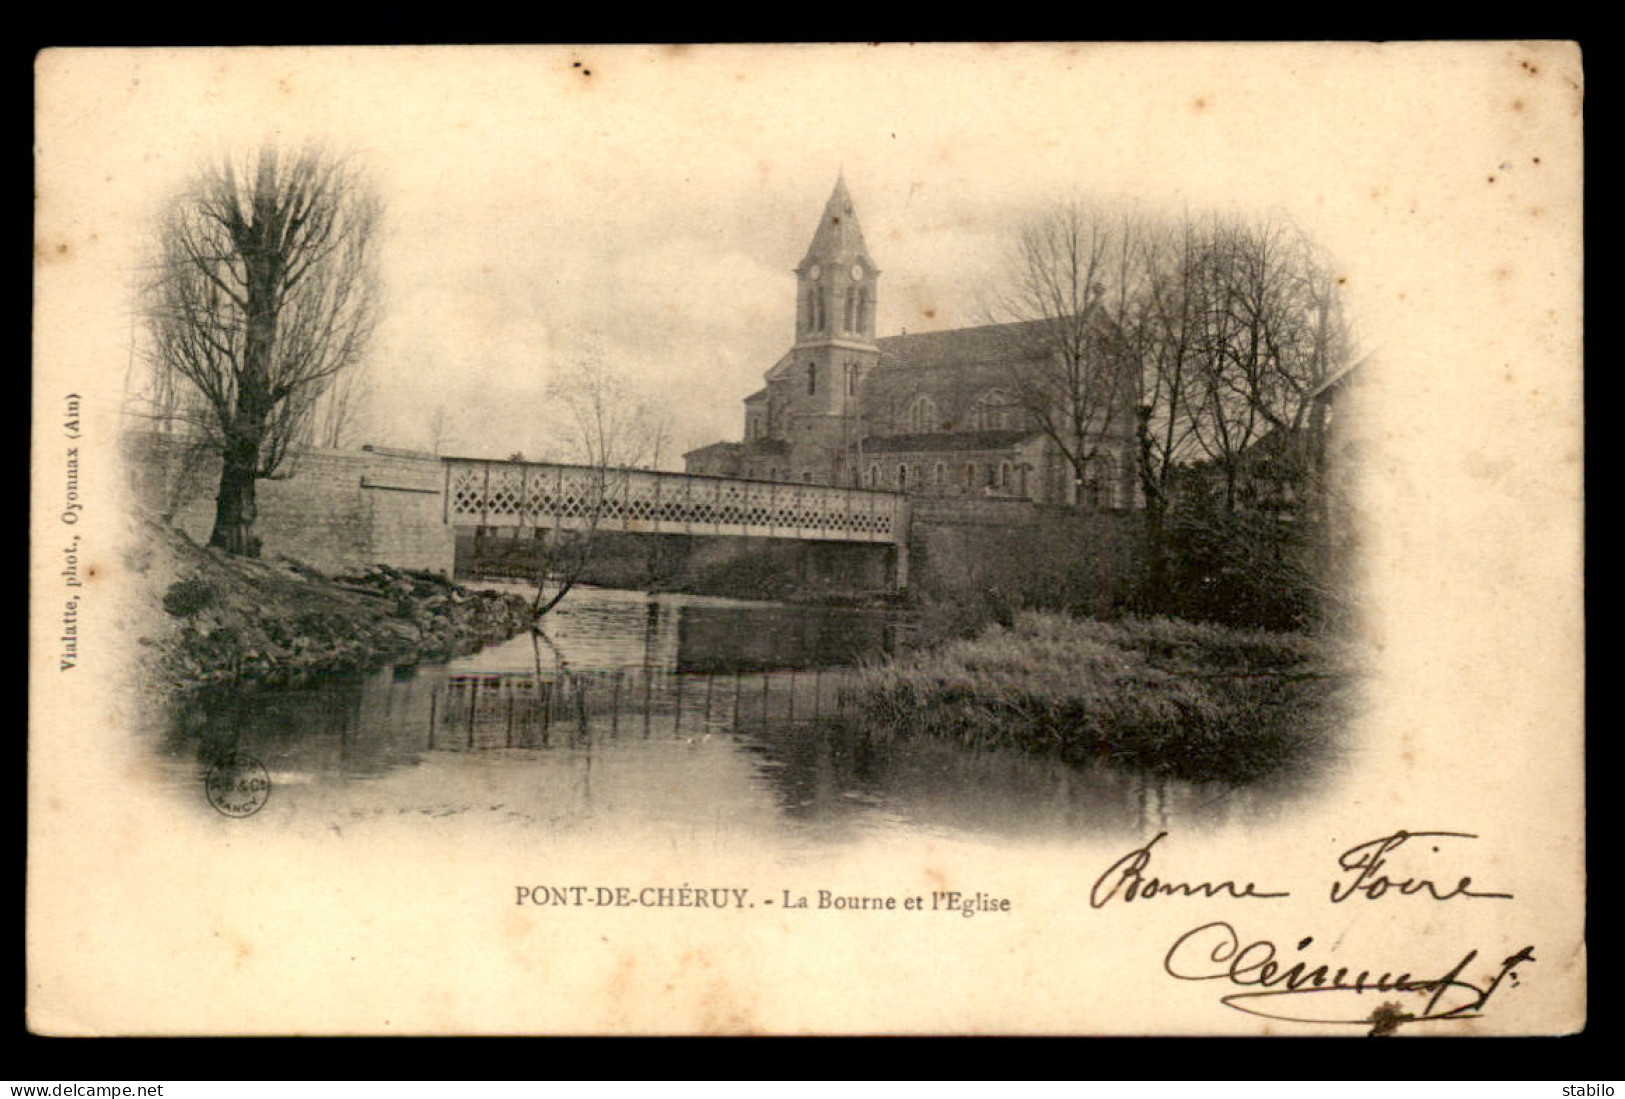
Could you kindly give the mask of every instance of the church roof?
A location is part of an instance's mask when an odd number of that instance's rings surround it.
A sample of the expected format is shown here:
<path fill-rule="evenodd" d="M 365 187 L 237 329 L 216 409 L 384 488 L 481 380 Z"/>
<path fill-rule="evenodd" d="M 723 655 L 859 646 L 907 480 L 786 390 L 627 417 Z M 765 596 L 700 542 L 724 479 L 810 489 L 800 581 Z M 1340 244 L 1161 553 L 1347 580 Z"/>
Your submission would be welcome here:
<path fill-rule="evenodd" d="M 1044 345 L 1046 321 L 1007 323 L 885 337 L 878 340 L 881 367 L 930 368 L 948 368 L 975 363 L 985 364 L 1006 361 L 1020 354 L 1033 354 Z"/>
<path fill-rule="evenodd" d="M 852 200 L 846 186 L 843 173 L 838 179 L 822 214 L 810 246 L 800 266 L 804 267 L 815 261 L 832 262 L 844 262 L 860 256 L 869 258 Z"/>
<path fill-rule="evenodd" d="M 779 456 L 788 452 L 789 446 L 785 441 L 774 439 L 758 439 L 742 442 L 717 442 L 685 452 L 683 457 L 702 455 L 721 455 L 730 454 L 746 457 Z"/>

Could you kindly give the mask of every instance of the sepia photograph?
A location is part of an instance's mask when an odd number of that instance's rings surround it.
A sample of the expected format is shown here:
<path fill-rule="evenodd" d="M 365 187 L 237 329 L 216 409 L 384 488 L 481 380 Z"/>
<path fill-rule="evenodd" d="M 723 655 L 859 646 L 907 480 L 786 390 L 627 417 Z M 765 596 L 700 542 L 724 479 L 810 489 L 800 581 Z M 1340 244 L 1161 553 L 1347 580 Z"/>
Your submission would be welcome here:
<path fill-rule="evenodd" d="M 37 60 L 27 935 L 29 1029 L 46 1035 L 947 1034 L 1447 1036 L 1574 1033 L 1586 1025 L 1580 53 L 1566 42 L 125 49 L 45 51 Z"/>

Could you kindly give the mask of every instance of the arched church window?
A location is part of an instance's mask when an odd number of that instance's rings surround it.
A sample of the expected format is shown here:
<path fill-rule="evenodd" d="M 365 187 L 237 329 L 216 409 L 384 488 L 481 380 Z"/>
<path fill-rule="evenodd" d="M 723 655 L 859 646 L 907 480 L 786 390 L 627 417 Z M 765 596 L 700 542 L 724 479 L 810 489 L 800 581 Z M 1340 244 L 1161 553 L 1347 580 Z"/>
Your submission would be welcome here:
<path fill-rule="evenodd" d="M 856 363 L 850 362 L 845 364 L 847 384 L 846 392 L 850 396 L 856 394 L 857 388 L 858 368 Z"/>
<path fill-rule="evenodd" d="M 848 287 L 844 294 L 844 322 L 843 331 L 852 332 L 856 330 L 858 317 L 858 304 L 857 291 L 856 287 Z"/>
<path fill-rule="evenodd" d="M 967 492 L 973 492 L 977 486 L 977 476 L 978 468 L 976 462 L 968 462 L 964 468 L 963 490 Z"/>
<path fill-rule="evenodd" d="M 1010 462 L 1005 461 L 1000 464 L 998 483 L 997 487 L 1002 490 L 1008 491 L 1011 486 L 1011 482 L 1012 466 Z"/>
<path fill-rule="evenodd" d="M 868 474 L 868 488 L 877 488 L 879 485 L 881 474 L 880 466 L 875 462 L 869 467 Z"/>
<path fill-rule="evenodd" d="M 897 487 L 899 491 L 906 491 L 908 482 L 908 468 L 906 464 L 897 466 Z"/>
<path fill-rule="evenodd" d="M 1007 391 L 995 389 L 979 395 L 973 404 L 968 420 L 975 430 L 1001 430 L 1015 427 L 1015 405 Z"/>
<path fill-rule="evenodd" d="M 946 479 L 946 463 L 936 462 L 933 468 L 933 488 L 939 492 L 943 489 Z"/>
<path fill-rule="evenodd" d="M 813 319 L 812 327 L 814 331 L 822 331 L 825 327 L 825 306 L 824 295 L 816 289 L 812 291 Z"/>
<path fill-rule="evenodd" d="M 936 431 L 940 425 L 940 413 L 934 400 L 930 396 L 922 395 L 915 398 L 908 407 L 906 418 L 909 430 L 913 433 L 928 433 Z"/>
<path fill-rule="evenodd" d="M 873 331 L 873 299 L 869 289 L 865 287 L 859 291 L 859 305 L 858 332 L 867 333 Z"/>
<path fill-rule="evenodd" d="M 812 395 L 816 394 L 817 388 L 817 363 L 809 363 L 807 367 L 807 391 L 808 395 Z"/>

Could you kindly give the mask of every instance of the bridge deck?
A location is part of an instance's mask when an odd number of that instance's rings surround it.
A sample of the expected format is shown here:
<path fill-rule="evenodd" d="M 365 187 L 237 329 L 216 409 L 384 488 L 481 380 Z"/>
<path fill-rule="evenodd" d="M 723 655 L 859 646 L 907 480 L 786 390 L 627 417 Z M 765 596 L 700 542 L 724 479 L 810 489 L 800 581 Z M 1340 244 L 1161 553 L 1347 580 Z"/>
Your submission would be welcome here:
<path fill-rule="evenodd" d="M 899 493 L 814 485 L 756 481 L 678 473 L 446 457 L 445 520 L 448 524 L 493 527 L 533 527 L 699 535 L 730 535 L 824 541 L 895 543 L 905 539 L 905 498 Z"/>

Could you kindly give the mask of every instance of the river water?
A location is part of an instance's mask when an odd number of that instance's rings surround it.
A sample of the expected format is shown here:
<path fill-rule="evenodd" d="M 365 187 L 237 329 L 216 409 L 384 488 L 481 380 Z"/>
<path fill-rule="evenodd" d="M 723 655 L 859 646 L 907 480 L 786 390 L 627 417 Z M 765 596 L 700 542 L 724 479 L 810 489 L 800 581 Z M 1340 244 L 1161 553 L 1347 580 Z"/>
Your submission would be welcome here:
<path fill-rule="evenodd" d="M 220 759 L 250 757 L 262 763 L 271 788 L 265 808 L 275 817 L 333 824 L 401 816 L 480 816 L 521 831 L 557 835 L 655 831 L 679 841 L 723 842 L 741 837 L 818 844 L 873 837 L 1036 838 L 1143 833 L 1173 824 L 1213 826 L 1277 812 L 1310 785 L 1300 771 L 1238 789 L 1149 777 L 1105 767 L 1078 768 L 1009 751 L 970 751 L 932 739 L 880 744 L 846 727 L 841 684 L 855 663 L 883 658 L 907 635 L 907 617 L 887 610 L 806 608 L 712 598 L 584 588 L 575 591 L 546 620 L 541 635 L 523 635 L 448 662 L 395 667 L 306 689 L 206 695 L 190 700 L 167 720 L 158 757 L 175 794 L 203 805 L 204 775 Z"/>

